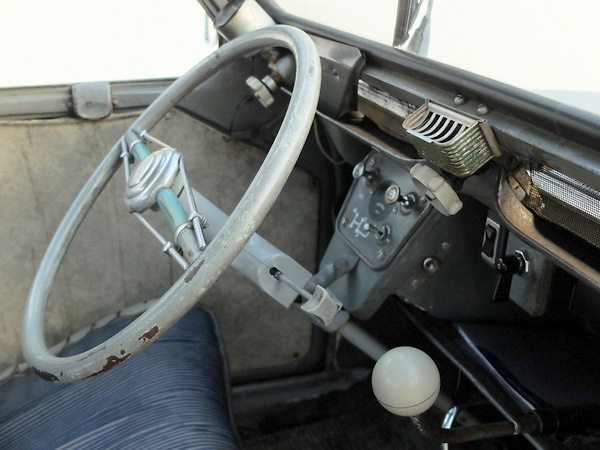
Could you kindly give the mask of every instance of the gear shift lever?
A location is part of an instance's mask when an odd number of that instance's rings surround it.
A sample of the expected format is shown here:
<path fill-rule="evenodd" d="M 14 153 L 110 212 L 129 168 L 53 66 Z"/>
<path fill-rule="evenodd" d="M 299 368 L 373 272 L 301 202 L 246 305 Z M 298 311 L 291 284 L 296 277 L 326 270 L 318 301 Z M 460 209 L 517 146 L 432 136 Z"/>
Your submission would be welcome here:
<path fill-rule="evenodd" d="M 424 352 L 416 348 L 404 346 L 387 351 L 377 362 L 372 373 L 372 386 L 375 396 L 383 407 L 394 414 L 402 416 L 414 416 L 423 413 L 433 405 L 440 391 L 440 377 L 438 369 L 434 361 Z"/>

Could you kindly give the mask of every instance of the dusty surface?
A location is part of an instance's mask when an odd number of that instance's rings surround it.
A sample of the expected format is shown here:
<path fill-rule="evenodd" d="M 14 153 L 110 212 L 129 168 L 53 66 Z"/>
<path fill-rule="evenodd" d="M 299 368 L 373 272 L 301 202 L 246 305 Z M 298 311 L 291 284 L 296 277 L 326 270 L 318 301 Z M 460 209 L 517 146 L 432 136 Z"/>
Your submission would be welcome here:
<path fill-rule="evenodd" d="M 59 119 L 0 124 L 0 202 L 3 220 L 0 229 L 0 303 L 0 370 L 21 360 L 20 339 L 22 313 L 30 283 L 54 231 L 79 190 L 111 146 L 136 117 L 122 114 L 97 122 L 83 122 L 72 119 Z M 147 299 L 159 297 L 182 272 L 160 249 L 160 245 L 126 212 L 123 202 L 124 185 L 123 174 L 120 170 L 111 181 L 86 219 L 72 245 L 58 274 L 46 315 L 47 344 L 52 344 L 117 309 Z M 307 319 L 280 306 L 235 272 L 229 270 L 200 302 L 209 305 L 220 317 L 233 370 L 237 371 L 292 362 L 307 349 L 310 337 L 310 325 Z M 175 110 L 153 130 L 153 135 L 183 151 L 193 186 L 227 212 L 231 211 L 254 175 L 263 158 L 262 152 L 233 141 Z M 296 170 L 259 233 L 312 271 L 316 265 L 316 244 L 318 200 L 318 188 L 310 177 Z M 151 220 L 161 228 L 165 235 L 171 235 L 160 214 L 154 214 Z"/>

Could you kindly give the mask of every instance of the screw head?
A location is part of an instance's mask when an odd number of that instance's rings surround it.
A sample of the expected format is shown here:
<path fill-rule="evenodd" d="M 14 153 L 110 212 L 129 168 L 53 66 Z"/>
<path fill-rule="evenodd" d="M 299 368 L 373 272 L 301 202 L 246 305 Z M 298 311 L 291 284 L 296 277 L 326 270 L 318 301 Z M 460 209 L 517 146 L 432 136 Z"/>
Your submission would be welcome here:
<path fill-rule="evenodd" d="M 455 105 L 459 106 L 464 104 L 466 101 L 465 97 L 464 96 L 459 94 L 455 96 L 454 101 Z"/>
<path fill-rule="evenodd" d="M 439 259 L 433 256 L 424 259 L 422 263 L 422 269 L 431 274 L 437 271 L 440 265 L 440 263 Z"/>
<path fill-rule="evenodd" d="M 480 104 L 477 109 L 477 113 L 480 115 L 486 115 L 490 110 L 489 106 L 485 104 Z"/>

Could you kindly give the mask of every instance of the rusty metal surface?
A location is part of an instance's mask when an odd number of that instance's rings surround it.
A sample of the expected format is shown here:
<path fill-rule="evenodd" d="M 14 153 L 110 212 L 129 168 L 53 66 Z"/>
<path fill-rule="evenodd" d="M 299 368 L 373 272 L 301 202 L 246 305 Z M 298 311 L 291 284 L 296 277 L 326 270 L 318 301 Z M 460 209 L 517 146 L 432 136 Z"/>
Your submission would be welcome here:
<path fill-rule="evenodd" d="M 425 414 L 417 416 L 411 418 L 424 436 L 435 441 L 447 443 L 462 443 L 480 440 L 524 434 L 529 434 L 537 432 L 540 425 L 537 417 L 533 414 L 525 415 L 514 421 L 509 420 L 483 424 L 472 425 L 448 429 L 442 428 L 435 426 Z"/>
<path fill-rule="evenodd" d="M 526 208 L 516 197 L 502 176 L 499 181 L 496 207 L 503 220 L 508 226 L 519 238 L 548 256 L 555 263 L 574 276 L 583 278 L 597 289 L 600 289 L 600 271 L 582 261 L 567 249 L 562 247 L 540 232 L 536 226 L 533 213 Z"/>

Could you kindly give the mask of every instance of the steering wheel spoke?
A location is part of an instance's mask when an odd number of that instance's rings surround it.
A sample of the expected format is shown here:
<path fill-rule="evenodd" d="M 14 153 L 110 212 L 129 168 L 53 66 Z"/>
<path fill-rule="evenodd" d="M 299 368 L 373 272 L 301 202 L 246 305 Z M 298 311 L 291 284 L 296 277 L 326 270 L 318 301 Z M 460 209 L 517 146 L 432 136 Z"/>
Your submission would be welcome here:
<path fill-rule="evenodd" d="M 122 154 L 126 182 L 125 203 L 129 212 L 133 213 L 160 243 L 163 247 L 163 252 L 173 257 L 184 270 L 196 259 L 207 246 L 203 231 L 209 223 L 197 208 L 192 194 L 192 189 L 187 172 L 183 155 L 176 149 L 150 135 L 147 131 L 133 129 L 124 136 L 125 150 Z M 141 215 L 146 211 L 157 207 L 162 211 L 174 235 L 173 241 L 168 240 Z M 179 198 L 183 190 L 187 199 L 187 210 L 181 203 Z M 154 144 L 160 148 L 151 153 L 146 143 Z M 132 171 L 129 163 L 133 160 L 135 164 Z"/>

